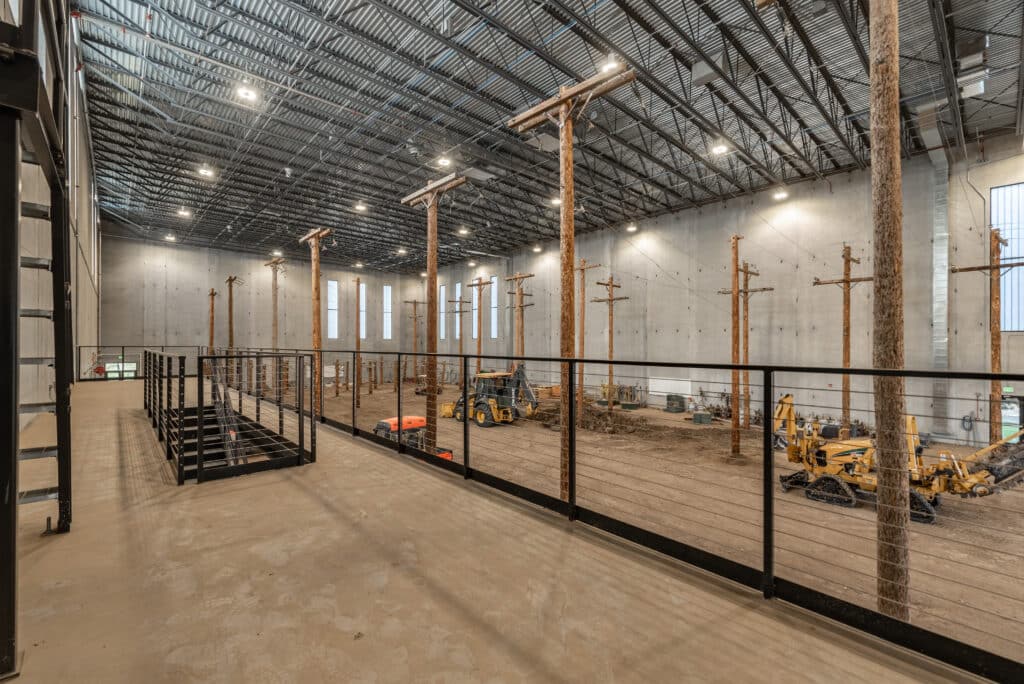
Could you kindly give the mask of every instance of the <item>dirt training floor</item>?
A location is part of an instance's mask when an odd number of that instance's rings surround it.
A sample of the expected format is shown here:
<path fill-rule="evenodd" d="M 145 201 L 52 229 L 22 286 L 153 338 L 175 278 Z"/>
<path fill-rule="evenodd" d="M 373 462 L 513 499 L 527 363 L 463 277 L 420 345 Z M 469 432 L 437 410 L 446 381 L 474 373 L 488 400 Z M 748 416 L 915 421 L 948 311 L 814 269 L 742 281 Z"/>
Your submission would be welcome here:
<path fill-rule="evenodd" d="M 759 427 L 743 432 L 741 462 L 730 463 L 730 429 L 727 424 L 695 425 L 683 415 L 646 409 L 630 413 L 629 421 L 646 416 L 647 426 L 621 428 L 614 433 L 583 429 L 577 432 L 577 503 L 583 506 L 758 569 L 762 563 L 762 435 Z M 975 500 L 943 495 L 935 524 L 911 523 L 911 621 L 917 625 L 1014 659 L 1022 659 L 1024 643 L 1024 487 Z M 876 608 L 876 524 L 874 502 L 863 499 L 856 508 L 844 508 L 808 500 L 800 489 L 783 493 L 775 482 L 776 575 L 868 608 Z M 559 431 L 539 418 L 486 428 L 470 426 L 471 467 L 556 497 L 559 493 Z M 396 415 L 397 395 L 392 384 L 360 395 L 356 425 L 370 431 L 378 420 Z M 324 413 L 328 417 L 351 425 L 351 393 L 325 388 Z M 441 418 L 438 427 L 438 443 L 462 462 L 462 422 Z M 402 397 L 404 415 L 425 415 L 425 398 L 406 385 Z M 784 452 L 775 451 L 776 475 L 795 471 Z M 542 401 L 542 418 L 557 418 L 557 399 Z M 457 400 L 458 390 L 447 386 L 438 403 Z"/>

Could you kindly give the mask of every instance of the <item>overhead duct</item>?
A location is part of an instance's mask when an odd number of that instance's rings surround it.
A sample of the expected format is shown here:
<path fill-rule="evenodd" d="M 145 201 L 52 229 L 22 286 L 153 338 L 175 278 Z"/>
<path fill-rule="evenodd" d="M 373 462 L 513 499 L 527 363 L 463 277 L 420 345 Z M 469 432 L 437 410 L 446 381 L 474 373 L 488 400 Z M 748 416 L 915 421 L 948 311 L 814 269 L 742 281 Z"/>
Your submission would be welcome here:
<path fill-rule="evenodd" d="M 933 168 L 932 265 L 931 283 L 932 299 L 931 358 L 933 368 L 937 370 L 949 370 L 949 276 L 950 248 L 948 216 L 949 161 L 939 126 L 938 107 L 919 108 L 917 121 L 921 139 L 927 150 Z M 944 379 L 934 379 L 933 384 L 933 410 L 932 433 L 938 436 L 951 436 L 949 421 L 949 382 Z"/>

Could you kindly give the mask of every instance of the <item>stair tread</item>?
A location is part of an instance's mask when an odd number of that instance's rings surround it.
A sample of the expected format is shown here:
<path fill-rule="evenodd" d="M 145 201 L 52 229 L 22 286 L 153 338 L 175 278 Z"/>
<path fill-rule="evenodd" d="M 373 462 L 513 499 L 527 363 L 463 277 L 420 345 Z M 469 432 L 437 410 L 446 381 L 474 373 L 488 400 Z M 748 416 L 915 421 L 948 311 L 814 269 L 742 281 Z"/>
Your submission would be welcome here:
<path fill-rule="evenodd" d="M 53 500 L 57 499 L 59 490 L 57 486 L 48 487 L 23 491 L 19 492 L 18 497 L 18 504 L 21 505 L 49 500 Z"/>
<path fill-rule="evenodd" d="M 42 318 L 53 319 L 53 311 L 44 309 L 30 309 L 24 308 L 19 310 L 20 317 L 27 318 Z"/>
<path fill-rule="evenodd" d="M 25 402 L 19 404 L 18 408 L 19 414 L 36 413 L 52 413 L 56 412 L 56 404 L 53 402 Z"/>
<path fill-rule="evenodd" d="M 34 447 L 19 449 L 18 456 L 19 461 L 39 459 L 42 458 L 55 458 L 58 454 L 58 448 L 55 444 L 50 446 Z"/>
<path fill-rule="evenodd" d="M 25 365 L 53 365 L 55 361 L 53 357 L 19 357 L 19 363 Z"/>
<path fill-rule="evenodd" d="M 37 269 L 50 270 L 52 266 L 52 260 L 49 258 L 38 257 L 22 256 L 20 259 L 20 265 L 22 268 Z"/>
<path fill-rule="evenodd" d="M 50 218 L 50 207 L 47 205 L 30 202 L 21 202 L 21 216 L 29 218 L 35 218 L 49 220 Z"/>

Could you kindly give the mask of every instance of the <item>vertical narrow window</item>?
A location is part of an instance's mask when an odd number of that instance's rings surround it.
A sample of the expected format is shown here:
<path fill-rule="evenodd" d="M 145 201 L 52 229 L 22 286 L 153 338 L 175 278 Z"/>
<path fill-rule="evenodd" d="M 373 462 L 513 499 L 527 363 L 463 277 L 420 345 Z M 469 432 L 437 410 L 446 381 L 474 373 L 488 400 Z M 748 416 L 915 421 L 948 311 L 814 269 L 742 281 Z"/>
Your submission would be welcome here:
<path fill-rule="evenodd" d="M 384 285 L 382 295 L 383 333 L 383 340 L 392 340 L 392 285 Z"/>
<path fill-rule="evenodd" d="M 446 339 L 446 285 L 443 284 L 439 286 L 439 306 L 438 329 L 439 339 L 442 340 Z"/>
<path fill-rule="evenodd" d="M 473 287 L 471 316 L 472 322 L 472 339 L 477 339 L 480 332 L 478 329 L 478 312 L 480 305 L 480 287 Z"/>
<path fill-rule="evenodd" d="M 498 276 L 491 277 L 490 334 L 491 339 L 496 339 L 498 335 L 498 305 L 499 301 L 498 284 Z"/>
<path fill-rule="evenodd" d="M 338 281 L 334 280 L 327 280 L 327 333 L 328 339 L 337 339 L 339 334 L 339 319 L 338 304 L 339 300 L 338 293 Z"/>
<path fill-rule="evenodd" d="M 360 282 L 358 297 L 360 333 L 360 339 L 366 339 L 367 335 L 366 297 L 366 283 Z"/>
<path fill-rule="evenodd" d="M 1024 258 L 1024 230 L 1021 225 L 1024 220 L 1024 184 L 1015 184 L 991 189 L 991 219 L 992 227 L 998 230 L 1002 239 L 1008 243 L 1002 247 L 1000 254 L 1002 262 L 1019 261 Z M 1001 305 L 1001 327 L 1004 332 L 1010 331 L 1015 332 L 1024 331 L 1024 267 L 1003 269 L 1000 279 Z"/>
<path fill-rule="evenodd" d="M 456 340 L 460 339 L 461 333 L 461 322 L 462 318 L 461 309 L 461 300 L 462 294 L 461 287 L 461 283 L 455 283 L 455 299 L 458 307 L 454 322 L 454 337 Z"/>

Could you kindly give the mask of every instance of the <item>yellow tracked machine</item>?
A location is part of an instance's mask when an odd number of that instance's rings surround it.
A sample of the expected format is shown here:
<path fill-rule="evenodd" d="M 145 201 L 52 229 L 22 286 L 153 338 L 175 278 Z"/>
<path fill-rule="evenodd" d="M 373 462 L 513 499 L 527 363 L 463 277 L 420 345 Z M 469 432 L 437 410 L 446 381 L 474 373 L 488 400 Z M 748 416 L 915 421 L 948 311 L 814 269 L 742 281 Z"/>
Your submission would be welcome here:
<path fill-rule="evenodd" d="M 784 429 L 788 461 L 802 465 L 802 470 L 780 476 L 781 489 L 802 488 L 807 498 L 839 506 L 855 507 L 861 494 L 873 495 L 877 489 L 877 472 L 874 441 L 870 439 L 825 439 L 820 436 L 818 422 L 807 422 L 798 427 L 792 395 L 786 394 L 777 404 L 773 418 L 773 431 L 777 434 Z M 968 456 L 960 458 L 949 452 L 939 452 L 937 462 L 926 464 L 915 417 L 907 415 L 905 435 L 910 492 L 911 519 L 920 522 L 933 523 L 941 494 L 975 497 L 987 496 L 1024 481 L 1024 445 L 1014 442 L 1024 434 L 1022 430 Z"/>

